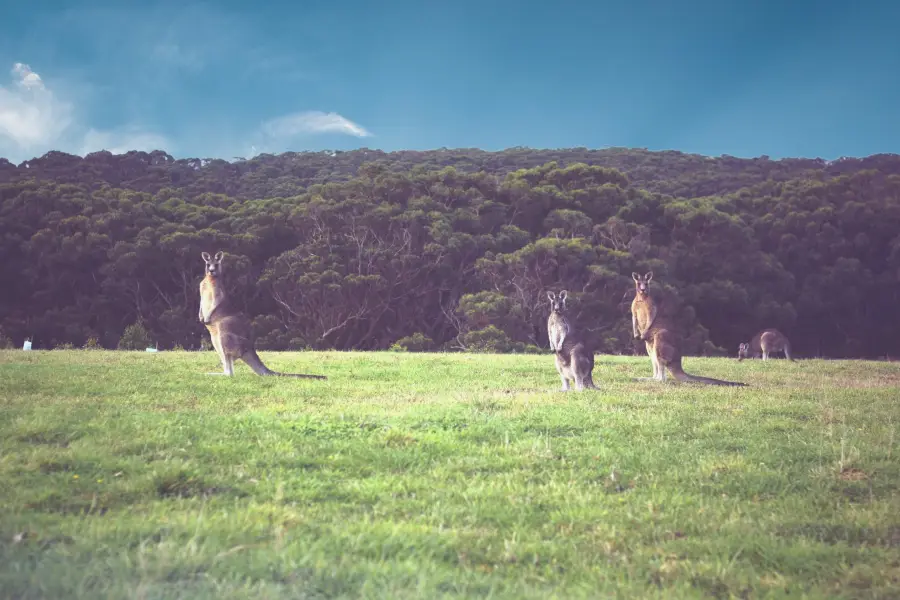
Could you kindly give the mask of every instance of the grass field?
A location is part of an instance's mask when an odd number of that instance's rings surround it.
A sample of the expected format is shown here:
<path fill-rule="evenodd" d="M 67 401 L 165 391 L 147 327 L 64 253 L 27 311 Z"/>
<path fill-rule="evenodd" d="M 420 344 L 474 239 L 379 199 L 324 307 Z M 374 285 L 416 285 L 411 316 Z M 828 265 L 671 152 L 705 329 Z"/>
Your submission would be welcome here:
<path fill-rule="evenodd" d="M 598 356 L 594 377 L 601 390 L 561 393 L 551 356 L 372 353 L 261 353 L 264 361 L 276 370 L 325 374 L 327 381 L 260 378 L 240 362 L 233 379 L 203 375 L 219 369 L 214 353 L 163 352 L 5 351 L 0 353 L 0 595 L 5 598 L 374 598 L 783 597 L 900 598 L 900 433 L 900 364 L 884 362 L 685 359 L 687 372 L 747 382 L 747 389 L 631 381 L 651 373 L 648 358 Z"/>

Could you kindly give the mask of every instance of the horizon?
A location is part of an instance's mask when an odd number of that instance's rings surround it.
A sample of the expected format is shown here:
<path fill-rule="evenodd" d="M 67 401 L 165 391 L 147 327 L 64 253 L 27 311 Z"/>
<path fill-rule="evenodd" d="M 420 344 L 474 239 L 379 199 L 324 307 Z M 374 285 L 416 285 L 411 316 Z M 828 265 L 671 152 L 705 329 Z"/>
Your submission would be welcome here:
<path fill-rule="evenodd" d="M 0 156 L 17 165 L 54 150 L 80 156 L 93 152 L 162 151 L 175 158 L 247 159 L 262 154 L 366 149 L 386 152 L 452 150 L 642 149 L 713 157 L 832 160 L 900 153 L 899 81 L 884 75 L 900 68 L 900 42 L 891 27 L 900 15 L 900 5 L 873 1 L 864 13 L 840 2 L 798 2 L 786 8 L 770 0 L 753 5 L 696 0 L 676 9 L 654 0 L 627 5 L 567 2 L 564 9 L 522 7 L 510 2 L 424 7 L 404 0 L 375 9 L 362 2 L 347 2 L 339 9 L 318 1 L 299 6 L 277 4 L 248 8 L 233 3 L 169 2 L 152 6 L 110 6 L 92 0 L 72 9 L 52 2 L 37 8 L 21 5 L 8 9 L 0 38 Z"/>
<path fill-rule="evenodd" d="M 715 156 L 673 149 L 654 149 L 633 147 L 613 146 L 594 148 L 580 146 L 549 148 L 522 146 L 514 146 L 493 150 L 471 147 L 445 147 L 425 149 L 404 149 L 386 150 L 363 146 L 346 150 L 329 148 L 293 150 L 271 153 L 260 153 L 252 157 L 174 156 L 161 148 L 142 150 L 125 150 L 121 152 L 113 152 L 103 149 L 81 155 L 60 150 L 51 149 L 41 155 L 28 158 L 16 163 L 0 155 L 0 163 L 5 161 L 17 168 L 26 163 L 41 159 L 52 153 L 58 153 L 80 159 L 85 159 L 92 155 L 108 153 L 114 156 L 124 156 L 130 153 L 139 153 L 150 154 L 154 152 L 162 152 L 176 161 L 205 161 L 222 160 L 229 163 L 254 160 L 267 156 L 277 157 L 286 154 L 314 154 L 329 153 L 333 155 L 356 152 L 381 152 L 387 154 L 410 152 L 414 153 L 447 152 L 481 152 L 491 154 L 497 154 L 515 150 L 526 150 L 536 152 L 559 152 L 581 150 L 592 152 L 615 151 L 639 151 L 658 154 L 673 153 L 716 160 L 726 158 L 751 161 L 756 160 L 766 160 L 774 162 L 797 160 L 822 161 L 828 165 L 844 160 L 862 160 L 878 156 L 900 157 L 899 152 L 882 152 L 857 156 L 841 156 L 831 159 L 812 156 L 787 156 L 775 158 L 767 155 L 747 156 L 739 156 L 724 154 Z"/>

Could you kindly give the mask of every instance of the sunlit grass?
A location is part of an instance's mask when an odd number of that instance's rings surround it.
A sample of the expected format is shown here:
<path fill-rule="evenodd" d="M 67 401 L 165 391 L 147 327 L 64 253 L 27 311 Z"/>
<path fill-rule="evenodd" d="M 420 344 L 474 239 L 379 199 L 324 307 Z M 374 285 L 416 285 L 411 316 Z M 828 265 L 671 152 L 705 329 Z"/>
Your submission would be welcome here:
<path fill-rule="evenodd" d="M 511 598 L 768 596 L 889 598 L 900 594 L 900 468 L 895 437 L 900 414 L 900 366 L 888 362 L 685 359 L 687 372 L 745 382 L 747 389 L 632 381 L 651 372 L 648 358 L 598 356 L 593 378 L 601 390 L 561 393 L 552 356 L 373 353 L 262 353 L 263 361 L 278 371 L 326 374 L 328 381 L 258 378 L 240 363 L 233 379 L 203 375 L 218 368 L 214 353 L 37 352 L 4 351 L 0 361 L 0 596 L 22 598 L 106 597 L 271 598 L 347 597 L 418 598 L 490 596 Z"/>

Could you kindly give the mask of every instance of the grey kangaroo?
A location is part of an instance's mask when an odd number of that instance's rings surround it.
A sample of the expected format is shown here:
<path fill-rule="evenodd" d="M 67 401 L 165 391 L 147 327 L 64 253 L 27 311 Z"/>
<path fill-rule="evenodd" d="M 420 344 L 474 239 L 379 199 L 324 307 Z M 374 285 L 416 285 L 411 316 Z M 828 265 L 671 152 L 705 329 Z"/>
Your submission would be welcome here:
<path fill-rule="evenodd" d="M 783 352 L 786 358 L 791 361 L 795 361 L 791 353 L 791 346 L 787 337 L 776 329 L 772 328 L 763 330 L 756 334 L 749 343 L 742 343 L 739 345 L 738 360 L 740 361 L 746 358 L 761 356 L 763 360 L 767 360 L 772 352 Z"/>
<path fill-rule="evenodd" d="M 565 315 L 565 303 L 567 296 L 567 290 L 560 291 L 558 298 L 553 291 L 547 291 L 547 295 L 550 302 L 551 310 L 547 323 L 550 348 L 555 352 L 562 348 L 563 341 L 568 333 L 570 328 L 568 320 Z"/>
<path fill-rule="evenodd" d="M 199 320 L 207 327 L 213 345 L 223 366 L 224 375 L 234 376 L 234 361 L 240 357 L 257 375 L 323 379 L 327 378 L 321 375 L 289 374 L 272 371 L 262 363 L 255 349 L 251 326 L 248 318 L 230 302 L 224 279 L 223 261 L 224 253 L 220 250 L 213 258 L 206 252 L 202 252 L 202 257 L 205 263 L 205 276 L 200 285 L 200 297 Z"/>
<path fill-rule="evenodd" d="M 577 390 L 590 389 L 598 389 L 592 379 L 592 372 L 594 365 L 594 353 L 580 334 L 574 331 L 565 315 L 565 300 L 568 293 L 564 290 L 557 296 L 549 290 L 547 294 L 551 304 L 551 312 L 548 318 L 548 332 L 551 348 L 555 353 L 555 362 L 557 370 L 562 382 L 562 391 L 568 391 L 570 387 L 569 380 L 573 381 Z"/>

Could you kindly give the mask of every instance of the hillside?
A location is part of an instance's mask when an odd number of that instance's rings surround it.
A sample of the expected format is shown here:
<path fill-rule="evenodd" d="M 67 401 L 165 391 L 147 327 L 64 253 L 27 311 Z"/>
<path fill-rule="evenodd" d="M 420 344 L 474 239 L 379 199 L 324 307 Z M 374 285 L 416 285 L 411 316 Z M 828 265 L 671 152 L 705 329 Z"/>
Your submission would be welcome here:
<path fill-rule="evenodd" d="M 202 273 L 201 251 L 226 251 L 240 305 L 251 314 L 263 349 L 384 349 L 395 345 L 410 349 L 530 351 L 546 348 L 546 289 L 569 289 L 572 318 L 594 338 L 601 352 L 633 353 L 628 311 L 632 271 L 654 271 L 654 282 L 676 309 L 692 354 L 731 353 L 761 327 L 778 327 L 788 334 L 800 356 L 875 357 L 900 354 L 900 342 L 885 323 L 900 300 L 900 155 L 881 155 L 829 162 L 811 159 L 742 159 L 629 149 L 511 149 L 499 153 L 468 149 L 389 153 L 373 150 L 262 155 L 249 160 L 176 160 L 162 152 L 94 153 L 84 158 L 53 152 L 17 166 L 0 159 L 0 324 L 4 336 L 16 344 L 31 335 L 37 348 L 97 339 L 105 347 L 116 347 L 125 327 L 139 320 L 159 347 L 199 347 L 204 333 L 196 318 L 197 284 Z"/>

